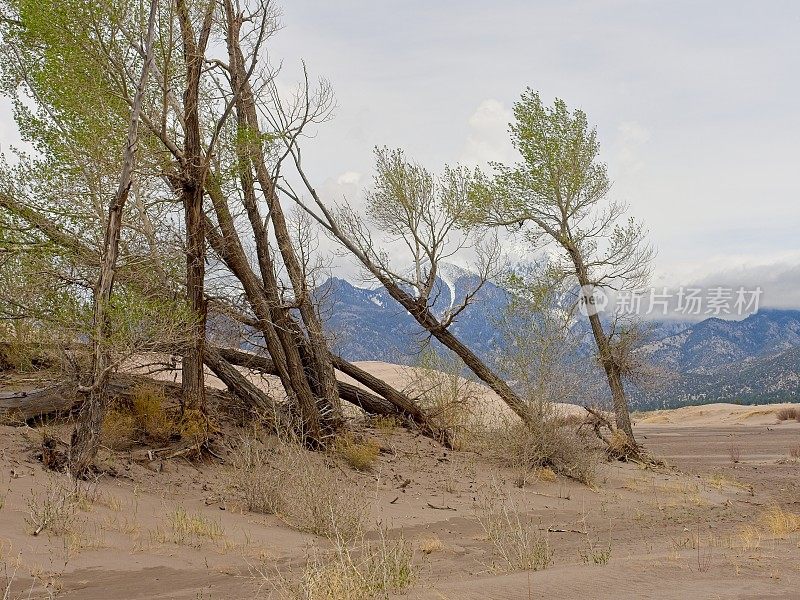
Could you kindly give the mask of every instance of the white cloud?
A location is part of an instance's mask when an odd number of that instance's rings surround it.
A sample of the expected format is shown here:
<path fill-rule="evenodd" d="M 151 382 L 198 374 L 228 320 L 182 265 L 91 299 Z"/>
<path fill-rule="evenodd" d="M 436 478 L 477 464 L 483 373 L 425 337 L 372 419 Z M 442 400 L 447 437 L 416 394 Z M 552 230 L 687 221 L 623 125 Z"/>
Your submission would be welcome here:
<path fill-rule="evenodd" d="M 515 152 L 509 138 L 508 127 L 513 118 L 513 112 L 499 101 L 494 99 L 486 99 L 481 102 L 477 108 L 468 119 L 470 131 L 464 148 L 462 152 L 460 162 L 473 166 L 483 166 L 492 161 L 503 162 L 514 162 Z"/>
<path fill-rule="evenodd" d="M 651 134 L 649 130 L 634 120 L 620 123 L 617 129 L 617 138 L 616 142 L 617 146 L 616 157 L 617 168 L 623 176 L 635 173 L 641 170 L 645 165 L 642 155 L 642 147 L 651 139 Z"/>

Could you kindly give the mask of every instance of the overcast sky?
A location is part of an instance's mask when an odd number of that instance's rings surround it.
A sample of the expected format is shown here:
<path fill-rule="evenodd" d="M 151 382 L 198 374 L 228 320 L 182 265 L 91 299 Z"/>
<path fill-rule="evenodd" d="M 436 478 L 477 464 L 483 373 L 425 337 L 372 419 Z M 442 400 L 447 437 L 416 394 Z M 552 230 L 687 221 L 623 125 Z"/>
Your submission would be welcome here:
<path fill-rule="evenodd" d="M 282 7 L 284 29 L 272 40 L 272 60 L 284 60 L 284 81 L 292 81 L 303 57 L 312 75 L 325 77 L 333 84 L 338 104 L 334 118 L 304 148 L 306 165 L 325 194 L 355 196 L 370 183 L 374 145 L 401 147 L 411 156 L 437 171 L 444 163 L 486 164 L 488 160 L 514 161 L 507 133 L 511 106 L 527 85 L 540 92 L 547 102 L 558 95 L 571 106 L 582 108 L 597 127 L 603 155 L 614 181 L 613 197 L 629 203 L 633 215 L 645 221 L 658 252 L 655 283 L 674 286 L 700 282 L 725 285 L 764 285 L 766 305 L 800 307 L 800 110 L 800 1 L 555 1 L 341 0 L 334 2 L 287 0 Z M 0 114 L 3 147 L 13 135 L 6 108 Z"/>
<path fill-rule="evenodd" d="M 680 285 L 698 282 L 725 285 L 764 285 L 766 304 L 800 307 L 800 115 L 800 2 L 732 2 L 591 0 L 587 1 L 376 1 L 344 0 L 328 3 L 294 0 L 283 5 L 284 30 L 274 39 L 273 54 L 285 60 L 287 77 L 302 56 L 311 72 L 331 80 L 339 103 L 335 117 L 306 148 L 307 160 L 327 192 L 352 195 L 370 183 L 373 145 L 400 147 L 433 169 L 452 162 L 483 164 L 490 160 L 514 161 L 507 134 L 511 105 L 528 85 L 549 101 L 556 96 L 585 111 L 598 130 L 603 155 L 614 181 L 613 196 L 630 204 L 632 213 L 646 222 L 657 250 L 656 284 Z"/>

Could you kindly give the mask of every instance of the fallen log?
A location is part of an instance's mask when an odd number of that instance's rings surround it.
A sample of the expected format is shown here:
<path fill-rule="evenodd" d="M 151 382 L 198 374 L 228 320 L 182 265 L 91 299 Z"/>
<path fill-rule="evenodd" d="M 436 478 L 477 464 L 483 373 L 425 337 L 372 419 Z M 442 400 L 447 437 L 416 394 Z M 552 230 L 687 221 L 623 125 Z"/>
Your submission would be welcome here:
<path fill-rule="evenodd" d="M 78 393 L 75 382 L 59 382 L 40 388 L 15 392 L 0 392 L 0 420 L 7 423 L 20 424 L 39 418 L 63 415 L 75 410 L 83 399 L 83 395 Z M 120 374 L 114 374 L 109 381 L 107 389 L 108 397 L 130 399 L 137 393 L 137 388 L 144 385 L 157 386 L 163 389 L 167 397 L 179 399 L 181 395 L 181 384 L 169 381 L 156 380 L 143 376 Z M 230 404 L 231 398 L 225 391 L 210 388 L 206 388 L 207 399 L 219 405 Z"/>
<path fill-rule="evenodd" d="M 0 418 L 3 422 L 12 423 L 23 423 L 39 417 L 67 413 L 72 409 L 77 400 L 77 386 L 72 383 L 58 383 L 41 388 L 16 392 L 0 392 Z"/>
<path fill-rule="evenodd" d="M 250 407 L 263 414 L 276 414 L 278 409 L 275 401 L 249 381 L 229 362 L 221 357 L 217 349 L 211 346 L 207 346 L 204 353 L 204 362 L 211 370 L 228 388 L 231 392 Z"/>
<path fill-rule="evenodd" d="M 357 406 L 367 413 L 384 416 L 393 416 L 415 425 L 427 436 L 431 437 L 449 447 L 450 441 L 446 432 L 439 431 L 433 427 L 430 420 L 421 408 L 407 396 L 381 380 L 339 357 L 334 356 L 333 361 L 335 368 L 348 375 L 375 393 L 367 391 L 347 382 L 337 382 L 340 398 Z M 276 367 L 270 358 L 231 348 L 214 348 L 221 358 L 231 364 L 272 375 L 277 373 Z"/>

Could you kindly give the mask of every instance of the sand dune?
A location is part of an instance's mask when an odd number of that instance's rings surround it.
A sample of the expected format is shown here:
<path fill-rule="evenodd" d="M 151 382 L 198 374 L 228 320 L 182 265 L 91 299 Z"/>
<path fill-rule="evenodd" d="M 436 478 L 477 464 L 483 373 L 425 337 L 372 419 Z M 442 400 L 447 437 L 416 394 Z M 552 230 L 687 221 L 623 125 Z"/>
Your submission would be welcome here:
<path fill-rule="evenodd" d="M 776 414 L 782 409 L 795 407 L 800 412 L 800 404 L 740 405 L 725 403 L 714 403 L 705 405 L 686 407 L 668 410 L 660 410 L 634 414 L 635 421 L 639 424 L 656 425 L 672 425 L 711 426 L 734 425 L 770 425 L 780 423 Z M 785 426 L 800 425 L 793 421 L 783 421 Z"/>

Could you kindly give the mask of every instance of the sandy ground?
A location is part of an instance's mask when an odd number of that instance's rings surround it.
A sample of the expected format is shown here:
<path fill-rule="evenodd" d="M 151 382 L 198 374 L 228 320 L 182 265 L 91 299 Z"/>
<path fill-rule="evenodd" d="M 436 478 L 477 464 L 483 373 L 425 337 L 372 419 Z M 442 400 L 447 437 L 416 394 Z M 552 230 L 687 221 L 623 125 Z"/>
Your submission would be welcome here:
<path fill-rule="evenodd" d="M 789 458 L 789 449 L 800 444 L 800 423 L 777 422 L 773 407 L 711 406 L 637 416 L 636 435 L 653 454 L 666 461 L 670 467 L 650 471 L 630 464 L 604 464 L 593 488 L 559 477 L 554 481 L 529 481 L 519 488 L 521 471 L 506 468 L 473 453 L 447 451 L 426 438 L 398 429 L 392 432 L 365 430 L 385 448 L 371 473 L 358 473 L 341 464 L 328 463 L 337 475 L 360 488 L 373 530 L 379 524 L 413 544 L 416 583 L 399 597 L 427 599 L 624 598 L 800 598 L 800 533 L 774 534 L 763 518 L 775 505 L 790 513 L 800 513 L 800 462 Z M 247 599 L 280 597 L 280 578 L 299 576 L 312 549 L 329 547 L 325 539 L 297 531 L 277 517 L 245 512 L 230 491 L 232 469 L 228 455 L 198 464 L 181 459 L 152 463 L 135 461 L 123 453 L 103 458 L 115 475 L 105 475 L 90 489 L 67 534 L 31 534 L 30 514 L 56 502 L 64 477 L 46 472 L 37 458 L 42 433 L 37 429 L 0 427 L 0 587 L 13 578 L 9 598 L 122 599 Z M 500 495 L 545 537 L 553 551 L 551 566 L 536 572 L 505 572 L 479 521 L 484 501 L 501 503 Z M 169 537 L 170 520 L 179 508 L 219 526 L 215 539 L 177 541 Z M 54 429 L 64 440 L 67 431 Z"/>

